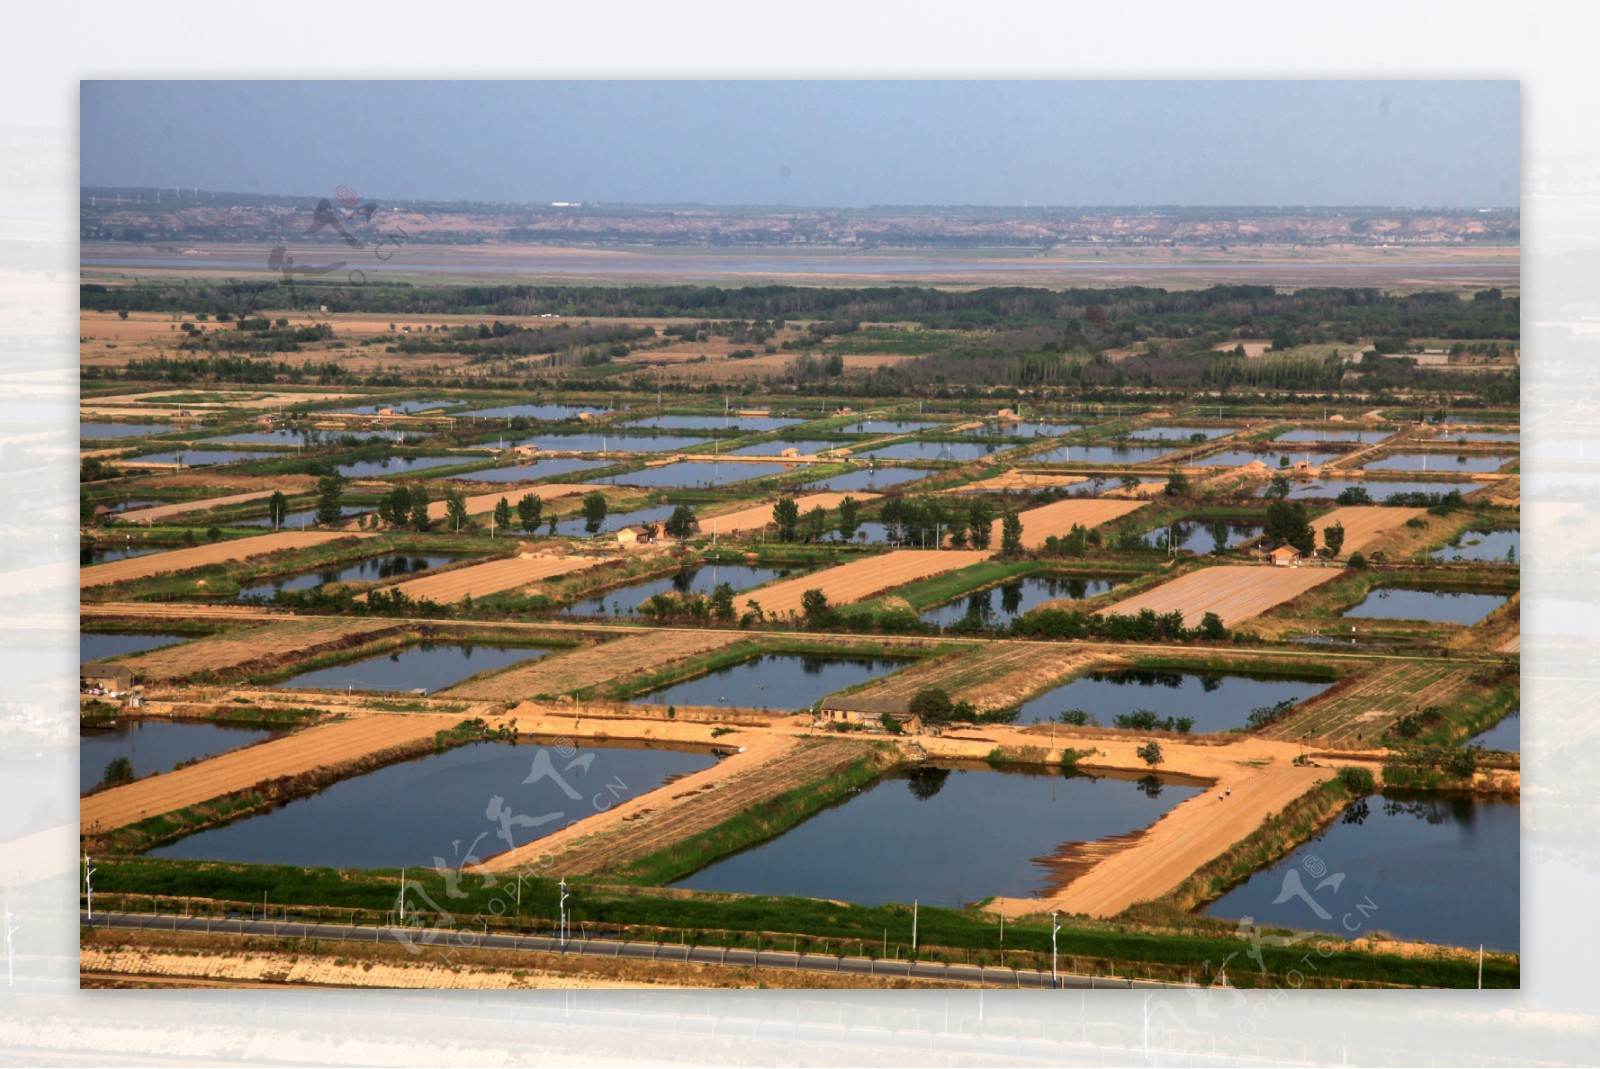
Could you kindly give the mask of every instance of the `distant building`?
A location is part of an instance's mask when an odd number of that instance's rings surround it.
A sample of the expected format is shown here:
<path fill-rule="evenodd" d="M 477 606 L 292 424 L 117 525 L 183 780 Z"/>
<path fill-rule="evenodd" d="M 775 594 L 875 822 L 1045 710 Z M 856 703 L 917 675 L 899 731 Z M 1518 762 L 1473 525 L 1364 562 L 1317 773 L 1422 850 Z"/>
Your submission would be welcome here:
<path fill-rule="evenodd" d="M 122 664 L 92 663 L 80 664 L 80 690 L 92 692 L 124 692 L 132 687 L 135 673 L 127 666 Z"/>
<path fill-rule="evenodd" d="M 616 540 L 621 544 L 648 543 L 654 541 L 648 529 L 641 525 L 631 525 L 619 529 L 616 533 Z"/>
<path fill-rule="evenodd" d="M 835 722 L 869 725 L 879 724 L 884 715 L 889 715 L 906 734 L 921 734 L 924 726 L 920 715 L 910 712 L 907 700 L 898 699 L 876 699 L 845 695 L 822 699 L 818 709 L 819 715 L 824 719 Z"/>
<path fill-rule="evenodd" d="M 796 458 L 802 455 L 800 448 L 791 446 L 785 448 L 780 452 L 779 456 L 783 458 Z"/>
<path fill-rule="evenodd" d="M 1298 563 L 1301 558 L 1299 551 L 1292 546 L 1287 544 L 1279 546 L 1268 554 L 1274 565 L 1281 566 L 1290 566 Z"/>

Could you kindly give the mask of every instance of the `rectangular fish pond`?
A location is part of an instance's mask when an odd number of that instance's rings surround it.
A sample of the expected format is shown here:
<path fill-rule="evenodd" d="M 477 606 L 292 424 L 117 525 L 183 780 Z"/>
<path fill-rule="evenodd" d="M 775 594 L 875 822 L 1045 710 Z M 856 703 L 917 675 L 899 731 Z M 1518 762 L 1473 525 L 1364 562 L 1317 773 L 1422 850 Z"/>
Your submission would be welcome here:
<path fill-rule="evenodd" d="M 567 742 L 530 742 L 480 742 L 382 768 L 332 785 L 314 795 L 221 827 L 208 829 L 150 851 L 148 856 L 341 868 L 460 867 L 559 832 L 571 823 L 714 764 L 713 754 L 670 749 L 617 746 L 575 748 Z"/>
<path fill-rule="evenodd" d="M 672 885 L 706 891 L 834 899 L 862 905 L 896 902 L 958 907 L 991 896 L 1035 896 L 1061 885 L 1064 867 L 1051 859 L 1071 856 L 1071 846 L 1136 834 L 1203 788 L 1150 776 L 1141 779 L 1087 776 L 1079 773 L 994 771 L 979 765 L 930 765 L 892 772 L 775 838 L 715 862 Z"/>
<path fill-rule="evenodd" d="M 1515 460 L 1515 455 L 1461 455 L 1414 453 L 1410 454 L 1396 454 L 1363 464 L 1366 470 L 1471 473 L 1484 473 L 1496 471 Z"/>
<path fill-rule="evenodd" d="M 495 407 L 452 414 L 468 423 L 474 420 L 496 420 L 507 421 L 518 417 L 535 420 L 556 421 L 578 418 L 581 413 L 597 416 L 608 414 L 610 410 L 588 406 L 573 406 L 561 404 L 534 404 L 530 403 Z"/>
<path fill-rule="evenodd" d="M 680 461 L 638 471 L 598 478 L 592 481 L 613 485 L 667 488 L 688 488 L 718 486 L 751 480 L 787 472 L 802 473 L 805 469 L 805 465 L 788 465 L 772 462 L 747 462 L 719 463 L 712 461 Z"/>
<path fill-rule="evenodd" d="M 986 628 L 1005 628 L 1026 612 L 1052 601 L 1069 600 L 1077 601 L 1103 594 L 1117 585 L 1115 581 L 1090 577 L 1026 576 L 971 593 L 961 598 L 921 613 L 922 621 L 945 627 L 961 624 Z"/>
<path fill-rule="evenodd" d="M 90 663 L 178 644 L 197 636 L 159 632 L 123 632 L 115 633 L 81 631 L 80 636 L 80 663 Z"/>
<path fill-rule="evenodd" d="M 1351 939 L 1378 931 L 1396 939 L 1513 952 L 1520 951 L 1519 803 L 1484 800 L 1446 792 L 1391 792 L 1373 795 L 1349 804 L 1326 830 L 1272 866 L 1255 874 L 1203 910 L 1206 916 L 1234 919 L 1251 916 L 1257 925 L 1334 933 Z"/>
<path fill-rule="evenodd" d="M 1508 600 L 1508 595 L 1436 590 L 1420 590 L 1401 587 L 1382 587 L 1371 590 L 1363 601 L 1343 614 L 1346 619 L 1414 620 L 1470 626 L 1477 624 Z"/>
<path fill-rule="evenodd" d="M 806 483 L 805 490 L 813 492 L 876 492 L 926 477 L 931 472 L 918 469 L 894 467 L 862 468 Z"/>
<path fill-rule="evenodd" d="M 1431 555 L 1433 560 L 1444 561 L 1460 560 L 1514 564 L 1520 562 L 1520 530 L 1510 529 L 1479 531 L 1474 530 L 1463 532 L 1455 541 L 1440 548 Z"/>
<path fill-rule="evenodd" d="M 938 441 L 906 441 L 865 451 L 857 455 L 878 459 L 932 460 L 964 462 L 984 458 L 1014 448 L 1013 444 L 1000 439 L 981 441 L 942 442 Z"/>
<path fill-rule="evenodd" d="M 185 467 L 216 466 L 275 457 L 282 457 L 282 453 L 238 450 L 194 450 L 171 451 L 128 457 L 127 461 L 149 464 L 163 464 L 172 465 L 180 463 Z"/>
<path fill-rule="evenodd" d="M 665 415 L 630 421 L 619 426 L 633 428 L 651 428 L 681 430 L 736 430 L 748 432 L 766 432 L 805 422 L 798 418 L 738 416 L 731 413 L 727 415 Z"/>
<path fill-rule="evenodd" d="M 412 474 L 429 469 L 467 464 L 479 459 L 470 455 L 451 456 L 388 456 L 376 459 L 350 462 L 336 466 L 338 474 L 347 478 L 365 478 L 395 476 Z"/>
<path fill-rule="evenodd" d="M 162 434 L 173 430 L 174 426 L 163 424 L 126 424 L 110 422 L 80 422 L 80 440 L 106 440 Z"/>
<path fill-rule="evenodd" d="M 493 483 L 529 483 L 577 472 L 612 466 L 617 461 L 591 460 L 579 458 L 547 457 L 524 464 L 479 470 L 448 477 L 459 481 Z"/>
<path fill-rule="evenodd" d="M 1211 733 L 1246 727 L 1251 711 L 1286 701 L 1301 703 L 1327 690 L 1335 681 L 1235 674 L 1194 673 L 1160 669 L 1128 669 L 1089 672 L 1020 706 L 1017 723 L 1042 723 L 1060 719 L 1062 712 L 1081 709 L 1103 727 L 1115 727 L 1115 717 L 1149 709 L 1160 719 L 1192 718 L 1191 734 Z"/>
<path fill-rule="evenodd" d="M 1306 481 L 1291 478 L 1288 499 L 1324 498 L 1335 499 L 1348 488 L 1365 488 L 1373 504 L 1382 504 L 1389 495 L 1418 493 L 1427 494 L 1446 494 L 1453 490 L 1464 496 L 1482 488 L 1482 484 L 1462 482 L 1427 481 L 1327 479 Z M 1257 489 L 1256 496 L 1266 496 L 1272 487 L 1268 484 Z"/>
<path fill-rule="evenodd" d="M 406 692 L 419 689 L 431 693 L 458 683 L 471 676 L 538 659 L 552 652 L 549 648 L 487 645 L 423 643 L 394 652 L 304 672 L 278 684 L 288 688 Z"/>
<path fill-rule="evenodd" d="M 80 734 L 80 791 L 87 791 L 101 781 L 107 766 L 114 759 L 125 757 L 130 761 L 135 777 L 170 771 L 179 764 L 220 754 L 267 739 L 275 733 L 269 729 L 213 723 L 122 718 L 114 727 L 81 729 Z"/>
<path fill-rule="evenodd" d="M 729 583 L 735 592 L 735 610 L 742 610 L 743 598 L 738 596 L 740 592 L 789 575 L 788 570 L 737 565 L 705 565 L 611 590 L 569 606 L 564 612 L 573 615 L 634 614 L 648 600 L 658 594 L 678 594 L 697 593 L 708 597 L 719 583 Z"/>
<path fill-rule="evenodd" d="M 834 655 L 762 654 L 754 658 L 633 697 L 632 702 L 657 705 L 721 706 L 758 709 L 801 710 L 842 689 L 883 677 L 914 662 L 908 659 L 846 657 Z"/>
<path fill-rule="evenodd" d="M 526 445 L 549 451 L 566 452 L 655 452 L 684 450 L 709 443 L 710 439 L 698 437 L 682 437 L 669 435 L 612 433 L 548 434 L 522 438 L 507 443 L 507 447 Z"/>
<path fill-rule="evenodd" d="M 1027 457 L 1029 462 L 1048 463 L 1119 464 L 1135 464 L 1153 461 L 1172 452 L 1180 446 L 1176 442 L 1165 445 L 1065 445 L 1049 451 Z"/>
<path fill-rule="evenodd" d="M 1176 549 L 1193 552 L 1198 555 L 1205 555 L 1216 551 L 1217 543 L 1208 521 L 1198 519 L 1178 521 L 1146 532 L 1142 537 L 1143 543 L 1160 550 L 1168 550 L 1169 544 Z M 1227 532 L 1223 544 L 1224 550 L 1259 537 L 1263 531 L 1262 525 L 1246 522 L 1226 521 Z"/>

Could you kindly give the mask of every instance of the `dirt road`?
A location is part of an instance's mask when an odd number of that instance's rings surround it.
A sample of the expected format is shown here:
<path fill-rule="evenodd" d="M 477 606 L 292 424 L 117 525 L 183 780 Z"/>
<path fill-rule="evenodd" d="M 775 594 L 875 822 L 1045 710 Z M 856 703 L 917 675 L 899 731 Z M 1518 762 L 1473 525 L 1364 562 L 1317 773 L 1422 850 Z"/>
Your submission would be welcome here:
<path fill-rule="evenodd" d="M 427 738 L 460 722 L 461 716 L 416 714 L 402 715 L 372 715 L 304 730 L 286 737 L 217 756 L 177 771 L 156 775 L 81 799 L 80 827 L 83 834 L 101 833 L 250 787 L 263 781 L 357 759 L 395 746 Z"/>

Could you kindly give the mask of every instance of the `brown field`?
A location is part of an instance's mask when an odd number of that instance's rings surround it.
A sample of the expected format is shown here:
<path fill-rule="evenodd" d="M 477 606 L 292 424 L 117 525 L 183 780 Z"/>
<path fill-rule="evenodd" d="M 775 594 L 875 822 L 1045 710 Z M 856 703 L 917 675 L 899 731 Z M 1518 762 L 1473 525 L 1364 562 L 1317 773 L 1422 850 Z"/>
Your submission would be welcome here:
<path fill-rule="evenodd" d="M 79 573 L 80 589 L 84 589 L 172 572 L 241 560 L 278 551 L 314 546 L 337 540 L 366 537 L 352 532 L 309 532 L 293 531 L 256 536 L 104 563 L 82 568 Z"/>
<path fill-rule="evenodd" d="M 1432 705 L 1448 705 L 1455 696 L 1474 689 L 1473 669 L 1437 662 L 1390 662 L 1352 676 L 1300 706 L 1294 712 L 1272 723 L 1263 731 L 1266 736 L 1287 739 L 1314 738 L 1319 745 L 1370 746 L 1402 716 Z"/>
<path fill-rule="evenodd" d="M 975 491 L 1036 490 L 1043 488 L 1065 487 L 1087 481 L 1085 476 L 1046 473 L 1021 470 L 1009 470 L 1004 473 L 958 487 L 950 492 Z"/>
<path fill-rule="evenodd" d="M 501 498 L 505 498 L 514 510 L 518 500 L 530 493 L 537 496 L 547 505 L 556 500 L 597 490 L 606 491 L 614 488 L 604 486 L 581 484 L 557 484 L 551 485 L 518 487 L 467 497 L 465 502 L 469 516 L 492 512 Z M 430 520 L 443 520 L 447 516 L 448 502 L 442 500 L 429 503 L 428 516 Z M 517 522 L 513 511 L 513 523 Z"/>
<path fill-rule="evenodd" d="M 320 767 L 334 765 L 428 737 L 453 725 L 459 718 L 412 715 L 374 715 L 306 729 L 290 736 L 217 756 L 180 770 L 150 777 L 81 799 L 79 824 L 83 833 L 105 832 L 250 787 L 265 780 L 294 775 Z"/>
<path fill-rule="evenodd" d="M 1101 610 L 1104 615 L 1134 615 L 1147 608 L 1159 614 L 1182 611 L 1185 627 L 1197 626 L 1206 612 L 1216 612 L 1227 627 L 1258 615 L 1323 583 L 1341 577 L 1345 572 L 1339 568 L 1231 565 L 1202 568 L 1150 589 Z"/>
<path fill-rule="evenodd" d="M 1010 708 L 1093 663 L 1103 663 L 1108 659 L 1074 644 L 998 642 L 972 646 L 955 653 L 923 661 L 866 686 L 856 696 L 873 700 L 908 700 L 923 687 L 940 687 L 955 700 L 968 700 L 982 711 Z"/>
<path fill-rule="evenodd" d="M 739 605 L 752 598 L 770 615 L 783 616 L 800 611 L 802 595 L 809 589 L 821 589 L 831 605 L 845 604 L 862 600 L 914 581 L 956 570 L 990 558 L 990 551 L 962 550 L 923 551 L 919 550 L 898 550 L 830 568 L 794 579 L 781 581 L 738 594 Z"/>
<path fill-rule="evenodd" d="M 1075 523 L 1090 528 L 1115 520 L 1141 507 L 1143 502 L 1097 498 L 1067 498 L 1051 504 L 1021 512 L 1023 546 L 1030 549 L 1042 547 L 1046 539 L 1052 536 L 1061 537 L 1067 535 Z M 1002 538 L 1003 520 L 996 519 L 991 528 L 991 544 L 998 546 Z"/>
<path fill-rule="evenodd" d="M 409 626 L 404 620 L 361 620 L 313 619 L 309 620 L 273 620 L 260 626 L 243 628 L 212 637 L 205 637 L 121 659 L 147 682 L 187 677 L 203 672 L 236 673 L 269 669 L 292 659 L 304 659 L 332 651 L 361 645 L 383 636 L 408 632 Z"/>
<path fill-rule="evenodd" d="M 772 513 L 773 503 L 769 502 L 716 516 L 701 517 L 702 533 L 708 533 L 714 529 L 720 536 L 749 531 L 758 531 L 772 523 Z M 860 503 L 876 498 L 878 494 L 870 492 L 839 493 L 825 492 L 796 497 L 795 501 L 802 516 L 813 508 L 820 507 L 830 511 L 836 509 L 843 498 L 852 497 Z"/>
<path fill-rule="evenodd" d="M 737 631 L 674 631 L 650 631 L 543 658 L 481 679 L 471 679 L 440 692 L 442 696 L 507 701 L 523 700 L 539 695 L 558 695 L 660 670 L 661 668 L 735 643 L 744 637 Z"/>
<path fill-rule="evenodd" d="M 1520 654 L 1520 630 L 1518 633 L 1497 648 L 1497 652 L 1517 654 Z"/>
<path fill-rule="evenodd" d="M 1338 508 L 1311 522 L 1321 546 L 1323 530 L 1336 523 L 1343 524 L 1345 537 L 1341 552 L 1343 556 L 1362 550 L 1385 533 L 1403 525 L 1413 517 L 1426 517 L 1427 509 L 1378 506 L 1347 506 Z"/>
<path fill-rule="evenodd" d="M 553 854 L 553 859 L 539 867 L 541 876 L 592 875 L 623 868 L 631 861 L 669 847 L 794 788 L 825 777 L 871 751 L 864 743 L 843 739 L 805 740 L 770 734 L 738 736 L 746 751 L 590 818 L 563 833 L 561 843 L 538 841 L 488 860 L 484 867 L 493 870 L 513 869 Z"/>
<path fill-rule="evenodd" d="M 390 590 L 401 590 L 413 600 L 428 599 L 441 604 L 453 603 L 469 595 L 476 597 L 533 584 L 546 579 L 595 566 L 603 562 L 596 558 L 579 556 L 564 557 L 536 554 L 524 554 L 446 571 L 386 588 Z"/>
<path fill-rule="evenodd" d="M 119 514 L 119 522 L 147 523 L 191 512 L 208 510 L 270 498 L 274 490 L 259 490 L 213 498 L 130 510 Z"/>

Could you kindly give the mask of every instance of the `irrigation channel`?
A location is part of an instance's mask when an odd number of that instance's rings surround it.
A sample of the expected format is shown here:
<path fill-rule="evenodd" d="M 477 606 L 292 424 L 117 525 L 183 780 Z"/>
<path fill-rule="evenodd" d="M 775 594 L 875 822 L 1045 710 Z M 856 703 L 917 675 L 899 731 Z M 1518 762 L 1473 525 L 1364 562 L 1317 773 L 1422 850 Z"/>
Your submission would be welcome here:
<path fill-rule="evenodd" d="M 392 765 L 336 783 L 318 793 L 261 814 L 197 833 L 151 851 L 150 856 L 236 862 L 363 868 L 426 866 L 459 868 L 563 830 L 569 824 L 712 765 L 718 758 L 706 751 L 619 745 L 577 747 L 566 741 L 525 740 L 517 742 L 484 741 Z"/>
<path fill-rule="evenodd" d="M 1257 925 L 1334 933 L 1349 938 L 1381 932 L 1394 939 L 1520 952 L 1519 805 L 1514 801 L 1478 799 L 1465 794 L 1388 791 L 1350 803 L 1325 831 L 1266 870 L 1257 872 L 1204 910 L 1205 915 L 1233 919 L 1251 917 Z"/>

